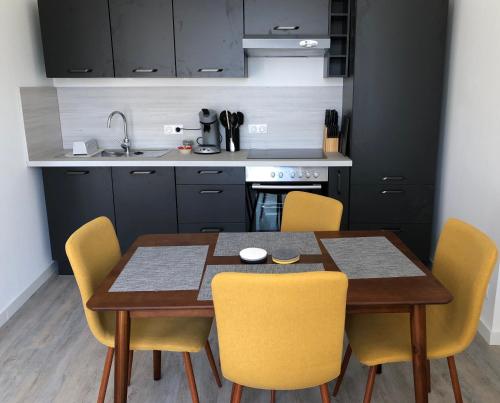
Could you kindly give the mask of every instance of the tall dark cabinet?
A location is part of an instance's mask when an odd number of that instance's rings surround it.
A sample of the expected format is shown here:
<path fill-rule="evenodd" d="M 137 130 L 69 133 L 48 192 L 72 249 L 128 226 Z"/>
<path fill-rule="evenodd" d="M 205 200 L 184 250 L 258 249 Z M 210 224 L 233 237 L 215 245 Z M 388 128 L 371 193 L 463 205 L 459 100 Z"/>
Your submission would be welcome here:
<path fill-rule="evenodd" d="M 38 4 L 43 42 L 46 71 L 47 77 L 114 77 L 113 58 L 109 20 L 108 0 L 38 0 Z"/>
<path fill-rule="evenodd" d="M 432 224 L 438 143 L 441 112 L 448 0 L 351 0 L 351 14 L 355 20 L 351 34 L 354 60 L 350 77 L 344 80 L 344 113 L 352 115 L 352 126 L 350 148 L 350 156 L 354 161 L 351 173 L 350 229 L 393 229 L 425 262 L 429 259 Z"/>

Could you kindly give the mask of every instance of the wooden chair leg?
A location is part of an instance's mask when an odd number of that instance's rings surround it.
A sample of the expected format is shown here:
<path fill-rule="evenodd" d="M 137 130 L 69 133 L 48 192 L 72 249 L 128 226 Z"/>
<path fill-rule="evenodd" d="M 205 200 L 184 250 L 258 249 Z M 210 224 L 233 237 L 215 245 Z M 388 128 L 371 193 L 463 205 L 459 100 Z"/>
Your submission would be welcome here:
<path fill-rule="evenodd" d="M 427 381 L 428 393 L 431 393 L 431 373 L 430 364 L 430 360 L 427 360 Z"/>
<path fill-rule="evenodd" d="M 377 369 L 376 373 L 378 374 L 382 374 L 382 364 L 378 364 L 380 365 L 377 365 Z"/>
<path fill-rule="evenodd" d="M 190 389 L 192 400 L 193 403 L 199 403 L 199 399 L 196 384 L 195 378 L 194 374 L 191 360 L 190 355 L 188 352 L 184 352 L 183 355 L 184 363 L 185 365 L 186 375 L 188 379 L 188 382 Z"/>
<path fill-rule="evenodd" d="M 241 401 L 242 391 L 243 387 L 240 385 L 235 383 L 234 385 L 233 383 L 233 391 L 234 391 L 231 403 L 240 403 Z"/>
<path fill-rule="evenodd" d="M 153 352 L 153 373 L 154 371 L 153 377 L 155 381 L 161 379 L 161 351 L 155 350 Z"/>
<path fill-rule="evenodd" d="M 457 372 L 455 360 L 454 356 L 449 356 L 451 357 L 447 357 L 448 364 L 451 380 L 456 403 L 463 403 L 462 395 Z"/>
<path fill-rule="evenodd" d="M 270 402 L 273 403 L 275 403 L 276 399 L 276 392 L 275 390 L 271 390 L 271 398 Z"/>
<path fill-rule="evenodd" d="M 114 354 L 114 349 L 108 347 L 106 357 L 102 375 L 101 382 L 98 395 L 97 403 L 104 403 L 108 383 Z"/>
<path fill-rule="evenodd" d="M 218 371 L 215 362 L 209 342 L 208 343 L 208 339 L 205 344 L 205 348 L 207 357 L 214 377 L 218 386 L 218 387 L 222 387 L 222 385 Z"/>
<path fill-rule="evenodd" d="M 373 366 L 371 367 L 370 367 L 368 379 L 366 387 L 365 392 L 363 403 L 370 403 L 373 391 L 374 384 L 376 376 L 377 366 Z"/>
<path fill-rule="evenodd" d="M 133 358 L 134 351 L 130 349 L 129 354 L 128 372 L 128 383 L 129 387 L 131 383 L 132 370 Z"/>
<path fill-rule="evenodd" d="M 326 383 L 322 385 L 321 384 L 320 388 L 322 400 L 322 403 L 329 403 L 331 402 L 329 394 L 328 384 Z"/>
<path fill-rule="evenodd" d="M 347 369 L 350 358 L 352 353 L 352 349 L 350 345 L 348 345 L 342 362 L 341 371 L 336 381 L 333 393 L 333 396 L 336 396 L 338 393 L 344 376 Z"/>

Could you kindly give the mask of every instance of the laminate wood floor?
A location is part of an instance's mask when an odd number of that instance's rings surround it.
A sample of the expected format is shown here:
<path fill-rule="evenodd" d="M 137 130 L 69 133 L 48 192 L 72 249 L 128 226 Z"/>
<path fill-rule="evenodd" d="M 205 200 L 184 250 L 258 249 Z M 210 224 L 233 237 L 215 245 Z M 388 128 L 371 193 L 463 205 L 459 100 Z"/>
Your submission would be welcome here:
<path fill-rule="evenodd" d="M 25 402 L 61 403 L 78 402 L 95 402 L 106 349 L 96 341 L 88 330 L 83 313 L 79 294 L 73 278 L 69 276 L 51 278 L 0 331 L 0 403 Z M 129 389 L 129 402 L 151 403 L 162 402 L 174 403 L 191 402 L 180 353 L 162 353 L 163 376 L 160 381 L 153 381 L 152 354 L 148 352 L 136 352 L 134 356 L 132 383 Z M 500 402 L 500 347 L 489 347 L 481 337 L 477 336 L 471 347 L 456 359 L 465 402 Z M 384 365 L 383 373 L 377 377 L 372 402 L 412 402 L 413 388 L 410 364 Z M 231 383 L 223 380 L 223 388 L 219 389 L 213 380 L 205 353 L 193 354 L 193 364 L 201 402 L 229 402 Z M 367 369 L 363 367 L 353 357 L 338 397 L 333 402 L 361 402 L 367 377 Z M 432 392 L 429 399 L 431 403 L 454 401 L 446 361 L 432 362 Z M 298 403 L 322 401 L 317 388 L 302 391 L 278 392 L 277 402 Z M 264 391 L 244 389 L 243 402 L 269 402 L 269 393 Z M 111 375 L 106 402 L 112 402 L 113 380 Z M 212 331 L 211 340 L 214 354 L 218 354 L 215 331 Z"/>

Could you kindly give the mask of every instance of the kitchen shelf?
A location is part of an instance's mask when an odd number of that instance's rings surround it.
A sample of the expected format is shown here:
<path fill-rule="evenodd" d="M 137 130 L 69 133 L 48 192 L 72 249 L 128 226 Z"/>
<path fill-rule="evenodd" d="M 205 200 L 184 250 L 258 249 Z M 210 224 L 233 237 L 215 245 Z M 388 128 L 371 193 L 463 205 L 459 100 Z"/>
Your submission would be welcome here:
<path fill-rule="evenodd" d="M 330 48 L 325 57 L 324 73 L 325 77 L 344 77 L 348 75 L 349 68 L 349 45 L 350 39 L 349 35 L 351 27 L 351 2 L 354 0 L 331 0 L 330 34 L 331 42 Z"/>

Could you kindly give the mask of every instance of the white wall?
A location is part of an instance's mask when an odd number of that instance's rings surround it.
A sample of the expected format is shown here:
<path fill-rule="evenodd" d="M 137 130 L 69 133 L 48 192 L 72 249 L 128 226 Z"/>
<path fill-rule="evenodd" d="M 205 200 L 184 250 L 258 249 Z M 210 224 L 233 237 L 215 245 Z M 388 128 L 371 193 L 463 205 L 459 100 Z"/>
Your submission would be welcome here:
<path fill-rule="evenodd" d="M 500 246 L 500 48 L 499 44 L 500 34 L 500 0 L 454 0 L 452 10 L 447 102 L 444 124 L 441 182 L 438 205 L 438 231 L 442 228 L 443 222 L 450 217 L 458 217 L 478 227 L 491 236 Z M 497 269 L 491 281 L 482 316 L 481 332 L 491 344 L 500 344 L 500 287 Z"/>
<path fill-rule="evenodd" d="M 13 312 L 29 297 L 31 293 L 49 274 L 48 268 L 52 262 L 48 237 L 43 190 L 39 171 L 26 167 L 26 149 L 19 90 L 19 86 L 29 86 L 52 85 L 44 76 L 36 8 L 36 0 L 0 0 L 0 49 L 2 56 L 0 67 L 0 142 L 1 146 L 0 191 L 0 327 Z"/>

